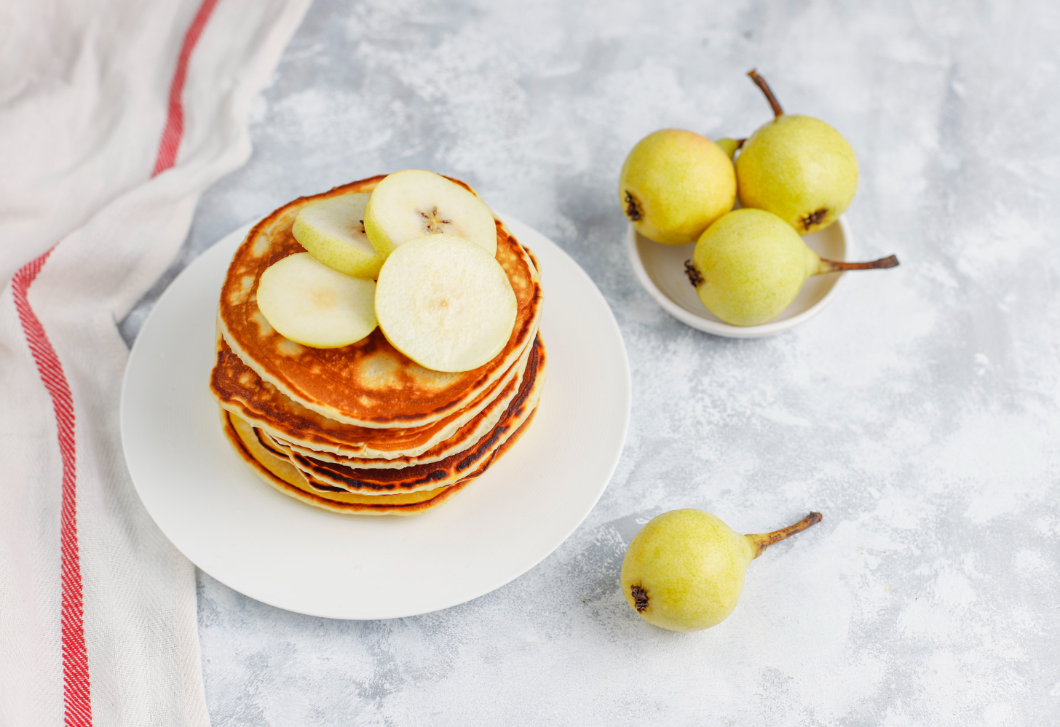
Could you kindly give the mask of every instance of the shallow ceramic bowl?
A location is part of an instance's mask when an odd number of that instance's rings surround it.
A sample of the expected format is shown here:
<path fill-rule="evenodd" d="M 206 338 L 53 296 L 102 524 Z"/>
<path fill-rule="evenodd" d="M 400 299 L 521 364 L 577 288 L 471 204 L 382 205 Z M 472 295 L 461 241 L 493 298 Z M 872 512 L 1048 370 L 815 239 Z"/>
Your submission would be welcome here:
<path fill-rule="evenodd" d="M 675 246 L 656 243 L 638 234 L 629 226 L 627 234 L 627 247 L 634 270 L 641 284 L 669 314 L 688 325 L 700 330 L 720 336 L 738 338 L 752 338 L 770 335 L 790 329 L 808 320 L 825 308 L 835 295 L 842 273 L 830 273 L 811 277 L 804 284 L 795 300 L 775 318 L 765 324 L 744 327 L 727 324 L 716 317 L 702 305 L 685 273 L 684 262 L 692 258 L 694 244 Z M 842 216 L 836 223 L 823 230 L 803 237 L 806 244 L 823 258 L 840 261 L 845 260 L 851 241 L 850 229 Z"/>

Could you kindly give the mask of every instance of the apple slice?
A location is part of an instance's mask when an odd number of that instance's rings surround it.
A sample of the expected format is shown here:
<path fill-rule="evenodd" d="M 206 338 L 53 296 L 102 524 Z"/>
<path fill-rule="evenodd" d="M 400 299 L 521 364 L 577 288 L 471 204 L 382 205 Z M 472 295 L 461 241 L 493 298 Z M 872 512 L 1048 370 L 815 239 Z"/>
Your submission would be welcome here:
<path fill-rule="evenodd" d="M 382 180 L 372 193 L 365 210 L 364 222 L 367 235 L 377 253 L 385 258 L 396 248 L 409 240 L 431 234 L 451 234 L 460 236 L 482 247 L 492 256 L 496 254 L 497 232 L 492 211 L 478 196 L 459 185 L 435 173 L 421 170 L 407 170 L 391 174 Z"/>
<path fill-rule="evenodd" d="M 425 368 L 446 372 L 466 371 L 482 366 L 503 350 L 512 333 L 517 311 L 516 297 L 504 270 L 494 257 L 477 245 L 461 237 L 445 233 L 425 236 L 407 241 L 392 252 L 381 269 L 377 286 L 375 304 L 381 330 L 394 347 Z"/>
<path fill-rule="evenodd" d="M 318 260 L 334 270 L 351 276 L 375 279 L 384 259 L 376 253 L 365 231 L 364 220 L 365 207 L 371 194 L 367 193 L 350 193 L 313 202 L 302 208 L 297 217 L 293 227 L 294 238 Z"/>
<path fill-rule="evenodd" d="M 376 283 L 372 280 L 347 276 L 324 265 L 308 253 L 298 253 L 282 259 L 265 270 L 260 279 L 257 292 L 257 306 L 271 326 L 283 336 L 295 342 L 314 348 L 337 348 L 359 341 L 371 333 L 377 325 L 375 310 Z"/>

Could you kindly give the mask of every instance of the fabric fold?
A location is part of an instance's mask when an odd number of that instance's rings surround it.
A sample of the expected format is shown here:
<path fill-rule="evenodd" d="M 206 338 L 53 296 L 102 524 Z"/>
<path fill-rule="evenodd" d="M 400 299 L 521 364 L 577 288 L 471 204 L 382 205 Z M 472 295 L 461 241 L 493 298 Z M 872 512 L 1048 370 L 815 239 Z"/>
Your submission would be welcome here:
<path fill-rule="evenodd" d="M 248 125 L 250 102 L 265 83 L 308 6 L 308 0 L 196 0 L 159 4 L 120 0 L 77 3 L 68 0 L 46 4 L 22 2 L 4 9 L 11 41 L 0 56 L 0 150 L 5 170 L 0 186 L 0 410 L 0 638 L 0 725 L 208 725 L 197 632 L 194 567 L 170 544 L 140 504 L 124 464 L 118 417 L 121 382 L 128 352 L 116 326 L 170 264 L 187 236 L 198 198 L 206 188 L 245 162 L 250 152 Z"/>

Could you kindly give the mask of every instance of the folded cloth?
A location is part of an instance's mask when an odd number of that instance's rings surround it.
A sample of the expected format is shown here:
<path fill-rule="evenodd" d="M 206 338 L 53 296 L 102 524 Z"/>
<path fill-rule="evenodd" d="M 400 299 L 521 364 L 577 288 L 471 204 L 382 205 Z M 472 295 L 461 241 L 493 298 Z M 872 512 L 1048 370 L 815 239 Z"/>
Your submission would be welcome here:
<path fill-rule="evenodd" d="M 129 479 L 120 445 L 118 411 L 121 379 L 128 353 L 116 325 L 168 266 L 185 240 L 200 193 L 249 158 L 248 115 L 252 99 L 265 83 L 308 6 L 308 0 L 176 0 L 160 3 L 125 0 L 23 0 L 0 5 L 0 507 L 0 725 L 208 725 L 201 673 L 193 566 L 170 544 L 144 510 Z"/>

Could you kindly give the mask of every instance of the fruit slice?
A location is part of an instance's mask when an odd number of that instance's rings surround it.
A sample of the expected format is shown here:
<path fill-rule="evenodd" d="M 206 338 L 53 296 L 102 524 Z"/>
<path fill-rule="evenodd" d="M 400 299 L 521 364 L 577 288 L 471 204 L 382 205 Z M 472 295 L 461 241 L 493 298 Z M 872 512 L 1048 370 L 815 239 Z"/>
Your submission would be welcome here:
<path fill-rule="evenodd" d="M 271 326 L 283 336 L 298 343 L 315 348 L 337 348 L 361 340 L 373 331 L 377 325 L 375 310 L 376 283 L 371 280 L 347 276 L 324 265 L 308 253 L 298 253 L 282 259 L 265 270 L 260 279 L 257 292 L 257 306 Z"/>
<path fill-rule="evenodd" d="M 446 372 L 467 371 L 486 364 L 504 348 L 513 330 L 517 309 L 515 294 L 501 265 L 478 245 L 456 235 L 434 234 L 407 241 L 388 257 L 380 272 L 375 298 L 376 312 L 382 331 L 394 347 L 425 368 Z"/>
<path fill-rule="evenodd" d="M 376 253 L 365 231 L 364 220 L 364 210 L 371 195 L 367 193 L 352 193 L 324 199 L 306 205 L 299 213 L 293 227 L 294 238 L 320 262 L 337 271 L 351 276 L 375 279 L 384 259 Z"/>
<path fill-rule="evenodd" d="M 406 170 L 389 175 L 380 182 L 373 192 L 365 210 L 364 218 L 367 235 L 378 254 L 385 258 L 396 248 L 409 240 L 432 234 L 451 234 L 460 236 L 480 246 L 492 256 L 496 254 L 497 233 L 493 214 L 487 205 L 473 193 L 461 186 L 435 173 L 421 170 Z"/>

